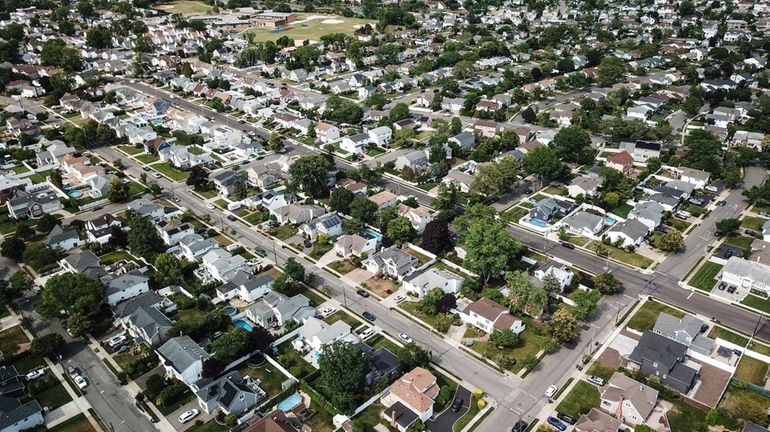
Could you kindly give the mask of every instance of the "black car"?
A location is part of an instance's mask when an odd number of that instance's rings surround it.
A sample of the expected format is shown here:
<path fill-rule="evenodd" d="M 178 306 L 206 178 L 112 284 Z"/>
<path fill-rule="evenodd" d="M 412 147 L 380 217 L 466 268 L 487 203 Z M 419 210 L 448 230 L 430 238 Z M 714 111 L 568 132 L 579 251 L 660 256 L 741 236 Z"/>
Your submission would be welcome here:
<path fill-rule="evenodd" d="M 227 219 L 230 221 L 234 221 L 236 220 L 235 216 L 231 215 L 227 215 Z"/>
<path fill-rule="evenodd" d="M 570 415 L 565 413 L 557 413 L 557 418 L 558 418 L 563 421 L 570 424 L 575 424 L 576 420 Z"/>
<path fill-rule="evenodd" d="M 527 428 L 529 426 L 528 423 L 522 420 L 518 420 L 515 424 L 511 430 L 511 432 L 524 432 Z"/>
<path fill-rule="evenodd" d="M 575 245 L 571 243 L 567 242 L 561 242 L 562 246 L 569 249 L 575 249 Z"/>
<path fill-rule="evenodd" d="M 312 247 L 312 243 L 311 241 L 306 239 L 303 243 L 305 248 L 309 248 Z"/>
<path fill-rule="evenodd" d="M 737 289 L 737 287 L 733 286 L 729 286 L 727 290 L 729 292 L 727 293 L 733 294 Z"/>
<path fill-rule="evenodd" d="M 365 298 L 368 298 L 370 294 L 365 290 L 363 289 L 359 289 L 355 292 L 357 292 L 357 294 Z"/>
<path fill-rule="evenodd" d="M 462 407 L 463 400 L 462 398 L 458 398 L 456 399 L 455 399 L 451 407 L 453 413 L 454 412 L 458 412 Z"/>
<path fill-rule="evenodd" d="M 366 311 L 362 314 L 364 318 L 370 321 L 374 321 L 376 318 L 373 314 L 367 311 Z"/>

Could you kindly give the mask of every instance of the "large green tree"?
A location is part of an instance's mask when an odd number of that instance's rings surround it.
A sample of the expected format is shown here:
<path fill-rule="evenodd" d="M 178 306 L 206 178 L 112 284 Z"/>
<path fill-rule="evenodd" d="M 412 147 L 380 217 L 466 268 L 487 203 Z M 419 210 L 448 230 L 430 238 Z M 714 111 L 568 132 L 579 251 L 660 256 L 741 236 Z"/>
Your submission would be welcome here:
<path fill-rule="evenodd" d="M 332 169 L 331 163 L 322 155 L 300 157 L 289 167 L 289 174 L 292 176 L 291 187 L 297 190 L 302 190 L 316 198 L 324 196 L 328 193 L 329 189 L 328 187 L 329 173 Z"/>
<path fill-rule="evenodd" d="M 469 269 L 477 273 L 486 285 L 491 277 L 500 275 L 513 262 L 526 252 L 526 246 L 511 236 L 504 224 L 498 221 L 492 221 L 485 219 L 480 219 L 473 222 L 464 240 L 467 251 L 465 263 Z"/>
<path fill-rule="evenodd" d="M 156 270 L 154 277 L 159 286 L 164 287 L 171 285 L 180 283 L 182 280 L 182 274 L 183 266 L 181 261 L 175 256 L 169 253 L 161 253 L 155 257 L 154 265 Z"/>
<path fill-rule="evenodd" d="M 410 220 L 403 216 L 399 216 L 390 220 L 387 224 L 386 234 L 394 243 L 399 244 L 409 241 L 416 235 L 415 231 Z"/>
<path fill-rule="evenodd" d="M 43 316 L 47 318 L 55 318 L 60 317 L 62 312 L 66 315 L 77 313 L 84 315 L 97 311 L 104 299 L 104 288 L 100 281 L 91 279 L 80 273 L 66 273 L 61 275 L 55 275 L 48 280 L 43 288 L 40 299 L 36 306 L 36 310 Z"/>
<path fill-rule="evenodd" d="M 577 336 L 577 320 L 570 311 L 565 308 L 561 308 L 553 314 L 552 319 L 548 324 L 548 329 L 552 337 L 557 341 L 562 343 L 574 340 Z"/>
<path fill-rule="evenodd" d="M 590 147 L 591 139 L 587 131 L 578 126 L 569 126 L 558 131 L 554 137 L 550 145 L 555 151 L 558 157 L 564 160 L 587 163 L 593 162 L 593 152 Z"/>
<path fill-rule="evenodd" d="M 493 162 L 480 168 L 474 177 L 470 189 L 471 194 L 479 194 L 489 198 L 496 199 L 506 193 L 513 191 L 517 187 L 518 183 L 517 177 L 519 165 L 515 158 L 511 157 L 507 157 L 498 162 Z"/>
<path fill-rule="evenodd" d="M 325 346 L 318 359 L 321 381 L 330 394 L 333 404 L 345 412 L 352 411 L 358 404 L 357 398 L 362 392 L 365 382 L 365 378 L 369 371 L 368 354 L 349 342 L 337 341 Z"/>
<path fill-rule="evenodd" d="M 611 85 L 621 80 L 626 75 L 626 66 L 623 60 L 617 57 L 611 56 L 606 56 L 597 67 L 597 80 L 600 85 L 605 86 Z"/>
<path fill-rule="evenodd" d="M 137 255 L 145 257 L 151 256 L 160 251 L 163 243 L 154 224 L 149 220 L 137 215 L 129 216 L 128 246 L 131 252 Z"/>
<path fill-rule="evenodd" d="M 525 157 L 523 165 L 528 174 L 536 174 L 542 183 L 550 183 L 551 181 L 564 179 L 569 173 L 569 169 L 561 160 L 554 150 L 548 147 L 541 147 L 528 152 Z"/>

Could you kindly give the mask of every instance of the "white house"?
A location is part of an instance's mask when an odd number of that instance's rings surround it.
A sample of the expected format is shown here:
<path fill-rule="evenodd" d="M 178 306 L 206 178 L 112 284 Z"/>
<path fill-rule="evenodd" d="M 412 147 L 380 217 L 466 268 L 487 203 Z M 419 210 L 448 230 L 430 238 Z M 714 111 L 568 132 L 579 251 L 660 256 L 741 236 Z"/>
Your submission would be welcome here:
<path fill-rule="evenodd" d="M 166 372 L 166 376 L 175 378 L 189 385 L 193 384 L 199 381 L 202 377 L 203 362 L 211 357 L 209 354 L 193 340 L 188 336 L 179 336 L 170 339 L 156 351 L 161 358 L 161 362 Z"/>
<path fill-rule="evenodd" d="M 642 223 L 651 230 L 653 230 L 661 223 L 665 209 L 662 205 L 656 202 L 648 201 L 644 202 L 640 202 L 629 212 L 628 219 L 636 220 Z"/>
<path fill-rule="evenodd" d="M 348 258 L 352 255 L 360 257 L 364 254 L 369 255 L 375 251 L 377 244 L 377 240 L 372 237 L 366 238 L 356 234 L 347 234 L 339 237 L 337 241 L 334 245 L 335 254 L 344 258 Z"/>
<path fill-rule="evenodd" d="M 392 131 L 390 127 L 385 126 L 381 126 L 368 131 L 369 141 L 370 143 L 382 148 L 388 148 L 392 135 Z"/>
<path fill-rule="evenodd" d="M 620 415 L 622 422 L 632 425 L 637 425 L 643 423 L 651 413 L 657 403 L 658 391 L 623 374 L 615 372 L 609 381 L 608 386 L 601 396 L 601 409 L 614 415 Z"/>
<path fill-rule="evenodd" d="M 398 214 L 409 219 L 414 229 L 419 233 L 423 232 L 427 224 L 434 220 L 433 215 L 429 212 L 427 208 L 421 206 L 416 208 L 413 208 L 404 204 L 398 204 L 397 209 Z"/>
<path fill-rule="evenodd" d="M 451 294 L 459 294 L 464 278 L 451 272 L 435 268 L 430 268 L 403 281 L 403 285 L 404 289 L 421 297 L 434 288 L 440 288 L 444 293 Z"/>
<path fill-rule="evenodd" d="M 754 290 L 770 294 L 770 266 L 754 261 L 747 260 L 736 256 L 733 256 L 728 259 L 722 270 L 721 281 L 733 286 L 741 288 L 747 291 Z"/>
<path fill-rule="evenodd" d="M 650 232 L 649 228 L 644 224 L 636 220 L 628 220 L 625 222 L 617 224 L 610 228 L 605 234 L 613 245 L 617 245 L 621 247 L 632 246 L 639 246 Z"/>
<path fill-rule="evenodd" d="M 516 318 L 509 313 L 509 309 L 487 298 L 482 298 L 465 307 L 460 314 L 460 318 L 467 324 L 477 328 L 487 333 L 491 333 L 495 330 L 511 330 L 518 334 L 524 331 L 526 327 L 522 320 Z"/>
<path fill-rule="evenodd" d="M 331 324 L 314 317 L 308 317 L 303 326 L 299 329 L 297 338 L 292 341 L 292 346 L 301 353 L 312 353 L 309 357 L 312 364 L 317 364 L 317 360 L 323 350 L 323 347 L 337 341 L 343 341 L 353 343 L 358 343 L 359 339 L 357 335 L 351 332 L 351 327 L 343 321 L 337 321 Z"/>
<path fill-rule="evenodd" d="M 544 280 L 546 276 L 550 275 L 555 277 L 559 283 L 562 291 L 563 291 L 565 287 L 569 286 L 572 282 L 574 275 L 572 271 L 564 265 L 553 261 L 549 261 L 537 268 L 534 272 L 534 276 L 538 279 L 542 281 Z"/>
<path fill-rule="evenodd" d="M 157 223 L 156 226 L 160 236 L 166 245 L 173 246 L 179 243 L 184 238 L 194 233 L 194 227 L 188 223 L 176 223 L 164 220 Z"/>
<path fill-rule="evenodd" d="M 335 126 L 331 124 L 319 121 L 315 125 L 316 133 L 319 140 L 323 143 L 329 143 L 337 141 L 340 137 L 340 133 L 339 129 Z"/>
<path fill-rule="evenodd" d="M 584 210 L 580 210 L 573 213 L 561 221 L 561 224 L 566 227 L 569 232 L 589 238 L 595 238 L 597 234 L 599 234 L 604 226 L 604 217 L 594 214 Z"/>
<path fill-rule="evenodd" d="M 577 197 L 578 195 L 582 195 L 587 198 L 596 196 L 601 185 L 601 181 L 597 178 L 589 176 L 581 176 L 574 179 L 567 188 L 570 197 Z"/>
<path fill-rule="evenodd" d="M 336 213 L 327 213 L 311 221 L 301 225 L 300 229 L 309 239 L 314 240 L 318 237 L 319 234 L 323 234 L 331 238 L 335 238 L 342 235 L 342 220 Z"/>
<path fill-rule="evenodd" d="M 340 143 L 340 148 L 344 151 L 351 154 L 362 154 L 365 146 L 369 144 L 369 135 L 366 133 L 360 133 L 355 135 L 343 137 Z"/>
<path fill-rule="evenodd" d="M 80 239 L 77 231 L 63 227 L 57 224 L 48 235 L 46 239 L 46 244 L 53 249 L 59 249 L 67 251 L 79 246 L 83 243 Z"/>
<path fill-rule="evenodd" d="M 138 271 L 134 271 L 115 277 L 105 283 L 105 290 L 106 300 L 109 305 L 113 306 L 125 300 L 132 298 L 149 291 L 148 278 Z"/>

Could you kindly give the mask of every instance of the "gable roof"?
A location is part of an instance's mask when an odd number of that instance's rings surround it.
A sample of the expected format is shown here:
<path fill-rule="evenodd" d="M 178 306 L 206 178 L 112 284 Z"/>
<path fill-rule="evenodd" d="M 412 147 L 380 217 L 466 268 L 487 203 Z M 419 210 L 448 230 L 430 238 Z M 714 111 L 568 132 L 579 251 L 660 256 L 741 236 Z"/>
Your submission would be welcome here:
<path fill-rule="evenodd" d="M 605 400 L 618 401 L 622 399 L 630 401 L 642 417 L 646 419 L 652 411 L 656 403 L 658 395 L 658 391 L 629 377 L 619 372 L 615 372 L 610 379 L 608 386 L 600 398 Z"/>
<path fill-rule="evenodd" d="M 14 425 L 19 422 L 37 413 L 42 413 L 42 409 L 38 402 L 34 399 L 23 404 L 18 399 L 8 397 L 0 396 L 0 430 L 3 430 Z"/>
<path fill-rule="evenodd" d="M 195 363 L 201 360 L 206 360 L 211 356 L 193 340 L 188 336 L 179 336 L 170 339 L 157 350 L 159 355 L 164 359 L 164 363 L 174 368 L 177 372 L 182 373 Z"/>
<path fill-rule="evenodd" d="M 494 322 L 502 313 L 506 313 L 508 309 L 488 298 L 482 298 L 467 306 L 464 312 L 467 314 L 474 312 L 478 315 L 490 321 Z"/>

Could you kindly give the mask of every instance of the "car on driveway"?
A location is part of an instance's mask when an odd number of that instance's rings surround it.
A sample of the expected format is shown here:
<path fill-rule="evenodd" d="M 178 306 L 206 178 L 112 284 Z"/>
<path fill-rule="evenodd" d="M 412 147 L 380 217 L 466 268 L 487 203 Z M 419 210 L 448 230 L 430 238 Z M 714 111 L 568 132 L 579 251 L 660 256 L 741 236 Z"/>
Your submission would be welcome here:
<path fill-rule="evenodd" d="M 80 390 L 81 390 L 85 389 L 88 385 L 88 383 L 84 377 L 80 376 L 76 376 L 73 380 Z"/>
<path fill-rule="evenodd" d="M 179 422 L 183 424 L 188 422 L 194 418 L 200 413 L 197 409 L 191 409 L 180 414 L 179 418 Z"/>
<path fill-rule="evenodd" d="M 363 289 L 359 289 L 355 292 L 359 295 L 365 298 L 367 298 L 371 295 L 365 290 Z"/>
<path fill-rule="evenodd" d="M 547 423 L 557 429 L 561 431 L 566 431 L 567 427 L 563 422 L 556 418 L 552 417 L 548 417 L 547 419 Z"/>
<path fill-rule="evenodd" d="M 451 406 L 452 412 L 457 412 L 462 408 L 463 400 L 462 398 L 456 398 L 453 402 Z"/>
<path fill-rule="evenodd" d="M 41 369 L 34 370 L 29 372 L 24 376 L 25 380 L 29 382 L 35 380 L 39 378 L 45 374 L 45 368 L 39 368 Z"/>
<path fill-rule="evenodd" d="M 758 216 L 763 219 L 770 219 L 770 213 L 762 211 L 760 211 L 759 213 L 758 211 Z"/>
<path fill-rule="evenodd" d="M 374 329 L 370 328 L 365 329 L 360 335 L 360 339 L 363 340 L 368 338 L 374 334 Z"/>
<path fill-rule="evenodd" d="M 599 386 L 603 386 L 605 382 L 603 378 L 592 375 L 587 375 L 586 378 L 587 381 L 594 384 Z"/>
<path fill-rule="evenodd" d="M 730 285 L 727 290 L 728 292 L 728 293 L 732 294 L 738 289 L 736 288 L 738 287 Z"/>
<path fill-rule="evenodd" d="M 571 415 L 564 413 L 558 412 L 557 414 L 557 418 L 569 424 L 575 424 L 576 420 Z"/>
<path fill-rule="evenodd" d="M 327 317 L 334 313 L 336 310 L 336 308 L 332 307 L 328 307 L 323 310 L 322 310 L 321 314 L 323 317 Z"/>
<path fill-rule="evenodd" d="M 399 337 L 405 342 L 408 343 L 412 343 L 413 341 L 413 339 L 408 335 L 404 333 L 399 333 Z"/>
<path fill-rule="evenodd" d="M 362 314 L 364 318 L 368 320 L 369 321 L 374 321 L 376 318 L 373 314 L 367 311 L 364 311 Z"/>
<path fill-rule="evenodd" d="M 394 297 L 394 301 L 395 303 L 399 303 L 403 302 L 406 298 L 403 294 L 399 294 Z"/>

